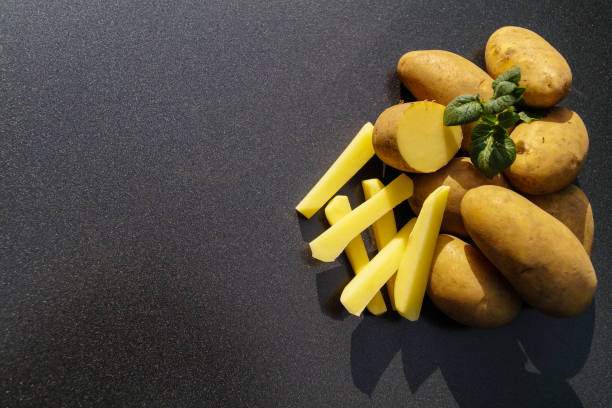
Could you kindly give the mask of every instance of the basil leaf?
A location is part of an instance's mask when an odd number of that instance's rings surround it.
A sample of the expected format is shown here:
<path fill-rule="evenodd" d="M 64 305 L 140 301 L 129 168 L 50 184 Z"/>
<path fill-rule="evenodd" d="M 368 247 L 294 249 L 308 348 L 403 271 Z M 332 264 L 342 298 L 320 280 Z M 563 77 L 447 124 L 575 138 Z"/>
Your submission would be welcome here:
<path fill-rule="evenodd" d="M 507 129 L 511 127 L 520 119 L 519 114 L 516 113 L 512 111 L 508 110 L 503 112 L 499 114 L 497 118 L 498 118 L 499 124 L 502 128 Z"/>
<path fill-rule="evenodd" d="M 504 95 L 497 98 L 492 98 L 488 100 L 485 104 L 485 111 L 492 114 L 496 114 L 502 111 L 516 103 L 518 99 L 514 96 L 514 92 L 509 95 Z"/>
<path fill-rule="evenodd" d="M 474 138 L 474 132 L 472 132 L 472 141 L 470 145 L 470 157 L 472 162 L 486 177 L 491 178 L 511 165 L 514 161 L 516 157 L 516 148 L 514 142 L 507 136 L 507 132 L 501 127 L 496 126 L 491 128 L 487 136 L 478 137 Z"/>
<path fill-rule="evenodd" d="M 517 87 L 515 83 L 507 81 L 501 81 L 497 86 L 495 90 L 494 95 L 493 97 L 496 98 L 504 95 L 508 95 L 512 93 Z"/>
<path fill-rule="evenodd" d="M 445 126 L 450 126 L 461 125 L 476 121 L 480 116 L 483 110 L 481 103 L 479 101 L 478 95 L 475 96 L 471 95 L 460 95 L 451 102 L 446 108 L 444 114 L 443 122 Z"/>
<path fill-rule="evenodd" d="M 517 85 L 519 84 L 521 77 L 520 67 L 514 67 L 514 68 L 506 71 L 499 76 L 493 81 L 492 86 L 493 90 L 496 90 L 499 84 L 506 81 L 514 83 Z"/>

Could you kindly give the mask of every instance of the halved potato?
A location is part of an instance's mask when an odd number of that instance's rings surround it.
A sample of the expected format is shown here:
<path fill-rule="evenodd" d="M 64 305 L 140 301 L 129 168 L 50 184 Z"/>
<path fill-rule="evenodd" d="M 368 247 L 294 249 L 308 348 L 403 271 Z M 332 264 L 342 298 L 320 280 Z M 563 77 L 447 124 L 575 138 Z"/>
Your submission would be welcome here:
<path fill-rule="evenodd" d="M 374 125 L 373 139 L 374 149 L 378 157 L 387 164 L 397 169 L 409 172 L 422 173 L 431 173 L 446 165 L 458 151 L 461 144 L 462 136 L 461 126 L 452 126 L 448 127 L 443 125 L 443 117 L 445 106 L 431 101 L 421 101 L 411 103 L 395 105 L 385 110 L 379 117 Z"/>

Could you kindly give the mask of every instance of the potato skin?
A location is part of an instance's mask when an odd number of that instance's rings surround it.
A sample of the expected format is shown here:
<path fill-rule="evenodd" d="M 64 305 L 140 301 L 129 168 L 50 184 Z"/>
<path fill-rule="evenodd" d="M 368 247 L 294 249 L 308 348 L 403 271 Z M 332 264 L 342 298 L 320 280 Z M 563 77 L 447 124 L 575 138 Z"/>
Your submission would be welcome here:
<path fill-rule="evenodd" d="M 489 37 L 485 50 L 485 59 L 488 72 L 494 79 L 507 70 L 517 66 L 521 67 L 521 77 L 520 86 L 525 87 L 524 99 L 526 104 L 533 107 L 544 108 L 552 107 L 565 97 L 570 91 L 572 83 L 572 72 L 566 60 L 554 47 L 543 38 L 534 32 L 524 28 L 512 26 L 506 26 L 498 29 Z"/>
<path fill-rule="evenodd" d="M 594 222 L 592 210 L 589 200 L 581 189 L 571 183 L 569 186 L 557 192 L 544 195 L 530 195 L 526 196 L 529 200 L 559 220 L 571 230 L 582 243 L 589 257 L 592 252 L 594 233 Z"/>
<path fill-rule="evenodd" d="M 560 190 L 568 185 L 576 178 L 585 162 L 588 153 L 589 141 L 587 130 L 581 118 L 574 112 L 565 108 L 556 107 L 545 118 L 531 123 L 521 123 L 510 134 L 511 139 L 515 142 L 517 154 L 515 162 L 503 172 L 510 183 L 520 192 L 534 195 L 551 193 Z"/>
<path fill-rule="evenodd" d="M 441 185 L 445 185 L 451 188 L 449 193 L 447 205 L 441 227 L 441 231 L 447 233 L 464 237 L 468 236 L 461 217 L 460 207 L 461 201 L 464 195 L 468 190 L 482 185 L 493 184 L 509 188 L 509 185 L 500 173 L 491 179 L 489 179 L 474 166 L 469 158 L 465 157 L 453 158 L 449 164 L 434 173 L 426 174 L 418 174 L 413 178 L 414 186 L 414 193 L 408 200 L 413 211 L 418 215 L 424 201 L 431 192 Z"/>
<path fill-rule="evenodd" d="M 384 162 L 397 169 L 408 172 L 412 172 L 416 171 L 412 167 L 408 165 L 399 152 L 400 150 L 397 144 L 397 140 L 395 136 L 397 126 L 404 112 L 412 103 L 405 103 L 392 106 L 384 110 L 377 119 L 374 126 L 373 137 L 373 144 L 376 154 L 380 158 L 384 158 Z"/>
<path fill-rule="evenodd" d="M 458 96 L 464 94 L 474 95 L 479 93 L 482 98 L 487 99 L 493 95 L 492 85 L 492 79 L 486 72 L 470 61 L 454 53 L 442 50 L 420 50 L 409 52 L 403 55 L 398 62 L 397 71 L 404 86 L 419 100 L 433 100 L 443 105 L 447 105 Z M 468 151 L 469 143 L 469 136 L 474 124 L 467 124 L 462 129 L 464 137 L 461 150 Z"/>
<path fill-rule="evenodd" d="M 440 104 L 447 105 L 456 97 L 463 94 L 476 94 L 481 89 L 491 89 L 490 94 L 492 95 L 491 83 L 492 79 L 486 72 L 468 60 L 456 54 L 441 50 L 420 50 L 406 53 L 399 60 L 397 70 L 402 82 L 418 100 L 434 100 Z"/>
<path fill-rule="evenodd" d="M 488 185 L 475 188 L 465 194 L 461 204 L 461 213 L 468 233 L 483 253 L 502 273 L 522 298 L 529 304 L 545 313 L 560 317 L 570 317 L 580 314 L 590 305 L 597 285 L 597 279 L 589 257 L 579 240 L 564 224 L 517 193 L 501 187 Z"/>
<path fill-rule="evenodd" d="M 438 239 L 432 263 L 431 273 L 427 289 L 427 294 L 434 304 L 445 314 L 457 322 L 474 327 L 488 328 L 502 326 L 514 320 L 521 310 L 521 300 L 507 281 L 477 248 L 451 235 L 441 234 Z"/>

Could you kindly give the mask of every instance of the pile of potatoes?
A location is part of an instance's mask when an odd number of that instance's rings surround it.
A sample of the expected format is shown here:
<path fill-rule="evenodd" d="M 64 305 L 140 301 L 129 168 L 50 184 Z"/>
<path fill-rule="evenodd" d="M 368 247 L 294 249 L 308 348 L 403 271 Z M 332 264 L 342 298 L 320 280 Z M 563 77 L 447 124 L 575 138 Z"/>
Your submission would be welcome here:
<path fill-rule="evenodd" d="M 458 95 L 479 93 L 485 99 L 492 96 L 491 82 L 501 73 L 516 66 L 521 67 L 520 87 L 525 87 L 524 102 L 529 107 L 550 109 L 543 119 L 529 123 L 521 123 L 512 130 L 511 137 L 517 148 L 516 160 L 504 173 L 489 179 L 477 170 L 468 157 L 455 157 L 434 172 L 422 172 L 414 176 L 414 193 L 408 202 L 417 215 L 425 198 L 440 185 L 450 186 L 448 202 L 432 264 L 427 294 L 437 307 L 454 320 L 474 327 L 497 327 L 512 321 L 519 313 L 522 300 L 545 313 L 562 317 L 574 316 L 584 311 L 591 303 L 598 282 L 590 258 L 593 241 L 594 224 L 591 207 L 585 194 L 571 182 L 576 178 L 586 159 L 589 141 L 585 126 L 578 114 L 568 109 L 556 106 L 570 91 L 572 80 L 571 70 L 563 56 L 550 44 L 537 34 L 522 27 L 501 27 L 490 36 L 485 48 L 486 72 L 465 58 L 447 51 L 435 50 L 412 51 L 402 56 L 397 67 L 402 82 L 417 99 L 433 101 L 446 105 Z M 381 160 L 396 168 L 397 161 L 385 159 L 389 139 L 376 136 L 389 131 L 384 117 L 374 125 L 374 148 Z M 462 151 L 469 147 L 469 134 L 474 124 L 463 126 Z"/>

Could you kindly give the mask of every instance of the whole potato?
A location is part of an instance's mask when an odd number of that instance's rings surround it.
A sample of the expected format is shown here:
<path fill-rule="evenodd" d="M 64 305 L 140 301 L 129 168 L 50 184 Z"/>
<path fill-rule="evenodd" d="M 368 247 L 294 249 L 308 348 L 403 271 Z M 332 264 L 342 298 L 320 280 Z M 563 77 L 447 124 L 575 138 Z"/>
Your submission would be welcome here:
<path fill-rule="evenodd" d="M 544 195 L 530 195 L 526 196 L 529 200 L 559 220 L 571 230 L 582 243 L 587 253 L 591 256 L 594 233 L 594 222 L 592 210 L 589 200 L 581 189 L 571 183 L 569 186 L 557 192 Z"/>
<path fill-rule="evenodd" d="M 455 235 L 468 237 L 468 233 L 465 229 L 461 215 L 460 209 L 461 201 L 464 195 L 468 190 L 482 185 L 492 184 L 510 188 L 508 184 L 504 179 L 503 175 L 499 174 L 489 179 L 474 166 L 469 158 L 465 157 L 459 157 L 453 159 L 444 167 L 434 173 L 426 174 L 418 174 L 413 178 L 414 188 L 414 194 L 407 200 L 415 214 L 419 214 L 422 205 L 427 196 L 437 188 L 442 185 L 450 186 L 450 190 L 448 200 L 441 227 L 441 231 Z"/>
<path fill-rule="evenodd" d="M 403 55 L 398 62 L 397 70 L 402 82 L 411 93 L 419 100 L 434 100 L 440 104 L 447 105 L 458 96 L 464 94 L 475 94 L 481 91 L 488 92 L 487 98 L 493 94 L 491 86 L 492 79 L 486 72 L 470 61 L 454 53 L 442 50 L 419 50 L 409 52 Z"/>
<path fill-rule="evenodd" d="M 543 108 L 552 107 L 566 96 L 570 91 L 572 83 L 572 75 L 570 67 L 562 55 L 550 44 L 543 38 L 534 32 L 524 28 L 512 26 L 506 26 L 497 30 L 490 36 L 485 49 L 485 58 L 487 71 L 494 79 L 504 72 L 517 66 L 521 68 L 521 80 L 519 85 L 526 88 L 524 99 L 526 104 L 533 107 Z"/>
<path fill-rule="evenodd" d="M 427 293 L 432 302 L 444 313 L 457 322 L 474 327 L 496 327 L 504 325 L 512 321 L 519 314 L 521 307 L 521 300 L 506 280 L 477 248 L 451 235 L 440 234 L 438 239 L 434 254 Z"/>
<path fill-rule="evenodd" d="M 433 100 L 443 105 L 447 105 L 458 96 L 464 94 L 480 94 L 482 98 L 489 99 L 493 94 L 492 85 L 492 79 L 486 72 L 470 61 L 454 53 L 442 50 L 419 50 L 409 52 L 403 55 L 398 62 L 397 71 L 404 86 L 419 100 Z M 474 124 L 463 125 L 464 140 L 461 149 L 467 151 L 469 144 L 469 136 Z"/>
<path fill-rule="evenodd" d="M 516 158 L 514 162 L 504 173 L 508 180 L 518 191 L 528 194 L 545 194 L 557 191 L 567 186 L 576 178 L 585 162 L 587 156 L 589 141 L 587 130 L 581 118 L 574 112 L 565 108 L 557 107 L 550 112 L 545 118 L 531 123 L 521 123 L 514 129 L 510 135 L 516 146 Z"/>
<path fill-rule="evenodd" d="M 535 205 L 526 198 L 504 187 L 487 185 L 471 189 L 465 194 L 461 204 L 461 213 L 468 233 L 483 253 L 502 273 L 522 298 L 529 304 L 545 313 L 555 316 L 566 317 L 578 315 L 590 305 L 597 285 L 596 275 L 588 255 L 575 235 L 561 222 Z"/>

